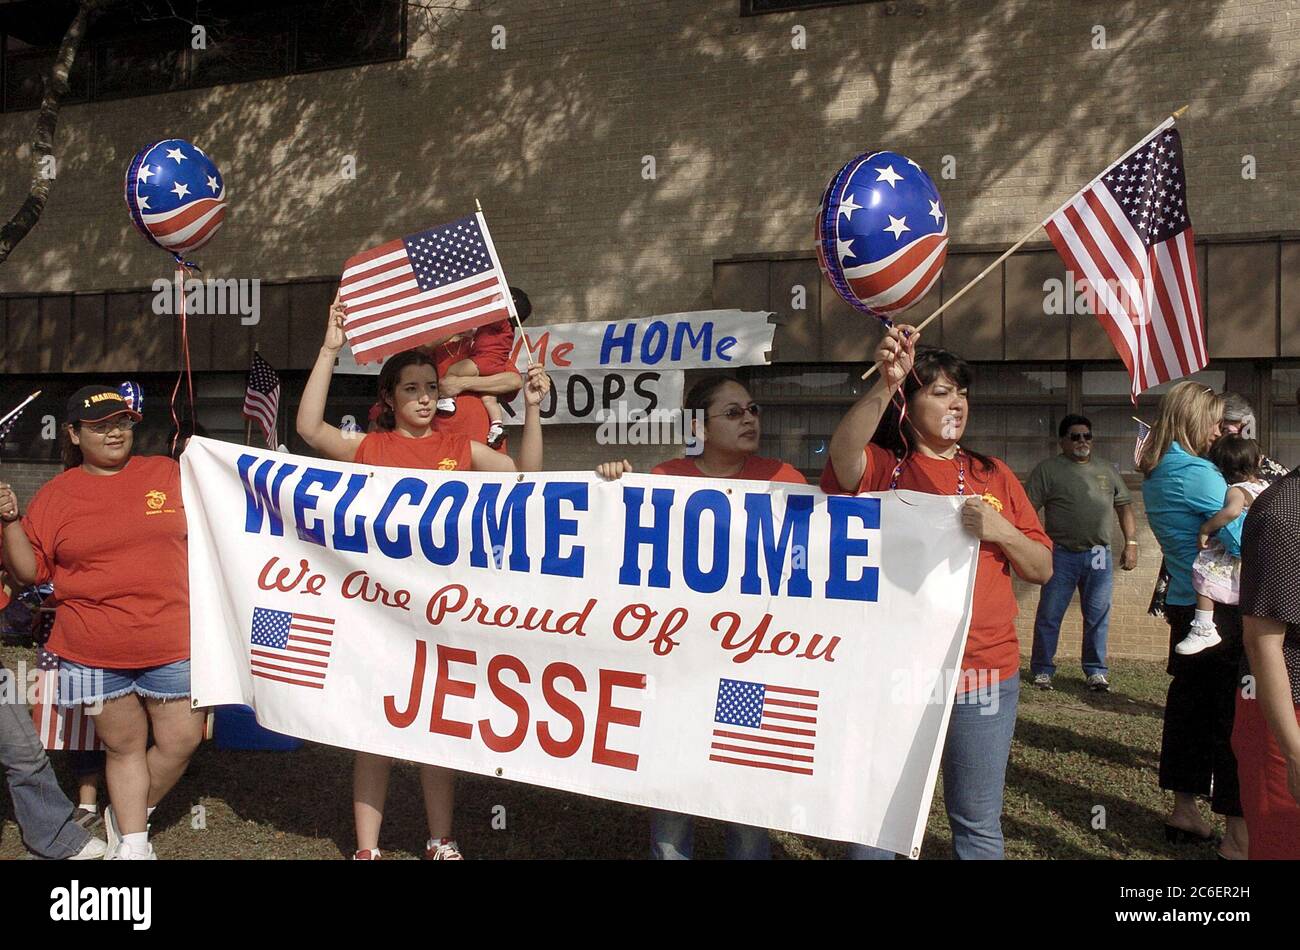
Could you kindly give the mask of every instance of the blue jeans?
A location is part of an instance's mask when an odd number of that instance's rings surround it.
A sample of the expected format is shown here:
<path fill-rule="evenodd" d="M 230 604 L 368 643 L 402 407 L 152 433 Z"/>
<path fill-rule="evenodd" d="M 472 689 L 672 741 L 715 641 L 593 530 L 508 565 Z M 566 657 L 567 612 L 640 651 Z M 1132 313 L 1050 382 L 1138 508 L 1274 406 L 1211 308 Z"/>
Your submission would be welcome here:
<path fill-rule="evenodd" d="M 73 805 L 60 788 L 53 769 L 36 733 L 28 707 L 16 701 L 0 701 L 0 764 L 4 768 L 14 805 L 14 812 L 25 845 L 33 853 L 46 859 L 64 859 L 77 854 L 90 839 L 90 835 L 73 821 Z M 0 699 L 13 699 L 19 687 L 11 679 L 9 695 Z M 13 677 L 10 672 L 0 667 L 0 676 Z"/>
<path fill-rule="evenodd" d="M 1053 552 L 1053 577 L 1042 587 L 1036 614 L 1030 671 L 1035 675 L 1042 673 L 1053 675 L 1056 669 L 1054 661 L 1062 620 L 1073 598 L 1075 590 L 1079 590 L 1083 621 L 1082 666 L 1085 675 L 1107 674 L 1106 650 L 1113 581 L 1113 560 L 1110 548 L 1104 549 L 1104 566 L 1094 566 L 1103 553 L 1090 551 L 1072 552 L 1056 547 Z"/>
<path fill-rule="evenodd" d="M 651 858 L 658 860 L 691 860 L 693 855 L 694 829 L 694 816 L 659 810 L 652 812 L 652 843 Z M 726 823 L 726 859 L 731 860 L 769 860 L 771 855 L 770 836 L 768 830 L 735 823 Z"/>
<path fill-rule="evenodd" d="M 942 758 L 944 798 L 952 836 L 954 857 L 960 860 L 1003 858 L 1004 846 L 1001 822 L 1005 776 L 1018 705 L 1019 678 L 1018 674 L 1001 681 L 995 691 L 974 690 L 955 699 Z M 853 843 L 848 857 L 855 860 L 892 859 L 895 854 L 883 849 Z"/>

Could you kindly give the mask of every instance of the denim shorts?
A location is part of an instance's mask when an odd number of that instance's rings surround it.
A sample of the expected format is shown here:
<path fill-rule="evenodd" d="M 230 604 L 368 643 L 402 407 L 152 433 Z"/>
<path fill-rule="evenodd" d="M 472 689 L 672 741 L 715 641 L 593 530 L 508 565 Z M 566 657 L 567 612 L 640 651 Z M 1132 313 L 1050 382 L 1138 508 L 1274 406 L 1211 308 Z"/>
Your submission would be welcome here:
<path fill-rule="evenodd" d="M 86 666 L 61 658 L 59 663 L 58 704 L 64 706 L 92 704 L 134 693 L 148 699 L 167 700 L 187 698 L 190 694 L 190 660 L 186 659 L 159 666 L 137 669 L 109 669 Z"/>

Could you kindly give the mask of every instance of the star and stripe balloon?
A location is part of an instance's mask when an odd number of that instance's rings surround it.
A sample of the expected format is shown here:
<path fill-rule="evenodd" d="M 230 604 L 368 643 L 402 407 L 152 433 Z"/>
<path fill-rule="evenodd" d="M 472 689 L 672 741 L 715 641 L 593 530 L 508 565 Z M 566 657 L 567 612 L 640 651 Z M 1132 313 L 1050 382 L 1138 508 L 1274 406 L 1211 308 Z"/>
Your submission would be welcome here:
<path fill-rule="evenodd" d="M 213 162 L 201 149 L 186 140 L 173 138 L 157 142 L 141 150 L 132 160 L 125 176 L 125 197 L 134 224 L 146 239 L 180 259 L 208 242 L 222 226 L 226 209 L 226 196 L 223 178 Z"/>
<path fill-rule="evenodd" d="M 891 318 L 919 301 L 937 281 L 945 260 L 948 241 L 947 219 L 939 192 L 930 178 L 918 164 L 897 152 L 880 151 L 864 153 L 841 167 L 826 189 L 817 220 L 817 254 L 820 267 L 839 295 L 854 308 L 890 323 Z"/>

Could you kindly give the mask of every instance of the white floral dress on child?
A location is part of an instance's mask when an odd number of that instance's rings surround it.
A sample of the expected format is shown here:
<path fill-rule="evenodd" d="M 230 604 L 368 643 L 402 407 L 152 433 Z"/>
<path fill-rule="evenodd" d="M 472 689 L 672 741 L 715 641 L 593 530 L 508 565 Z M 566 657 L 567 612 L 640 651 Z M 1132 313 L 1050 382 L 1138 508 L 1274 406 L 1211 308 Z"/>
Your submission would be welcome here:
<path fill-rule="evenodd" d="M 1192 577 L 1194 590 L 1215 602 L 1228 605 L 1237 605 L 1239 598 L 1240 556 L 1229 553 L 1218 537 L 1212 537 L 1207 548 L 1200 551 L 1192 564 Z M 1230 487 L 1242 489 L 1248 499 L 1242 515 L 1259 495 L 1269 486 L 1267 482 L 1237 482 Z"/>

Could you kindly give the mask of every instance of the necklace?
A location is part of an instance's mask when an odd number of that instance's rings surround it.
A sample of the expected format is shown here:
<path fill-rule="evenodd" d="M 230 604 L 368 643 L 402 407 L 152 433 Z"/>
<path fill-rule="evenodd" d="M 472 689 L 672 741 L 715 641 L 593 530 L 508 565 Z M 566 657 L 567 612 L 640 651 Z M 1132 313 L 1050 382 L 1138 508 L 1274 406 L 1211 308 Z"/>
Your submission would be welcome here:
<path fill-rule="evenodd" d="M 964 496 L 966 488 L 965 481 L 964 452 L 958 445 L 955 457 L 958 465 L 957 488 L 956 495 Z M 890 486 L 890 491 L 897 490 L 898 481 L 906 456 L 899 459 L 893 471 Z"/>

